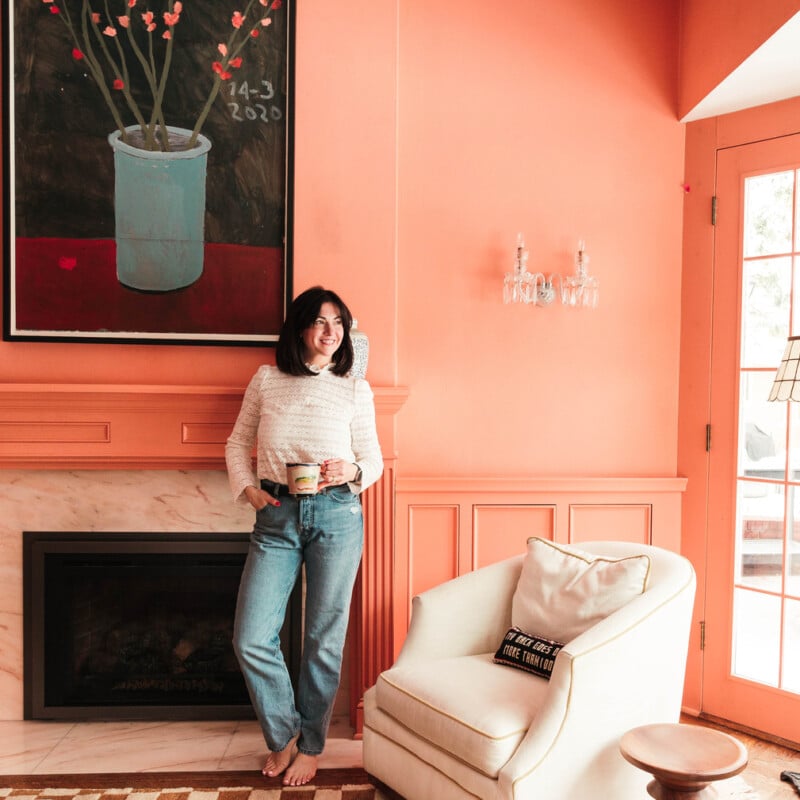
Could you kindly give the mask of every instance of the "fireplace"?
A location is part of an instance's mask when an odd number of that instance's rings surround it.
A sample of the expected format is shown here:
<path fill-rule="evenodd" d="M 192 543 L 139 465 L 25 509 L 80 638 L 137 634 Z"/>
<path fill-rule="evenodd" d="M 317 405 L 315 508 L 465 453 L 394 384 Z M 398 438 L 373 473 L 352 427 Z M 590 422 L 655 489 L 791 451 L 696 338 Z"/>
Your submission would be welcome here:
<path fill-rule="evenodd" d="M 92 383 L 72 384 L 46 382 L 34 384 L 0 383 L 0 465 L 5 472 L 2 490 L 4 515 L 0 522 L 0 571 L 4 592 L 0 591 L 0 719 L 19 720 L 30 714 L 30 688 L 26 681 L 23 653 L 30 655 L 30 642 L 24 647 L 21 572 L 23 531 L 59 530 L 95 535 L 96 531 L 125 532 L 134 530 L 178 532 L 251 532 L 253 523 L 250 505 L 231 502 L 224 458 L 224 445 L 241 406 L 244 386 L 231 386 Z M 349 698 L 351 722 L 357 732 L 361 730 L 363 693 L 395 659 L 394 512 L 397 450 L 395 418 L 409 395 L 406 387 L 373 385 L 378 433 L 384 458 L 383 478 L 362 494 L 365 524 L 364 556 L 353 599 L 348 670 L 343 679 Z"/>
<path fill-rule="evenodd" d="M 236 595 L 250 537 L 245 533 L 85 533 L 23 532 L 24 710 L 25 719 L 233 719 L 254 716 L 231 644 Z M 296 680 L 300 656 L 301 599 L 299 587 L 292 596 L 281 639 L 290 674 Z"/>

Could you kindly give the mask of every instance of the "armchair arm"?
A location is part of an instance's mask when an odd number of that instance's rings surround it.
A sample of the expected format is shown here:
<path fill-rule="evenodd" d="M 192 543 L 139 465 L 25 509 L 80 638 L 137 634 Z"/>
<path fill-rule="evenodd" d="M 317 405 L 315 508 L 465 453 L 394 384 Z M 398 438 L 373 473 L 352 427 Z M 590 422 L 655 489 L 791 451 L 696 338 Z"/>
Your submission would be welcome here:
<path fill-rule="evenodd" d="M 695 589 L 695 576 L 690 567 L 685 570 L 683 584 L 640 596 L 567 644 L 558 655 L 545 701 L 517 751 L 500 773 L 499 780 L 509 797 L 532 796 L 555 781 L 563 789 L 558 798 L 580 797 L 585 786 L 570 785 L 568 776 L 581 774 L 584 781 L 587 773 L 573 770 L 576 751 L 591 756 L 592 772 L 604 780 L 637 780 L 636 771 L 620 771 L 619 737 L 630 728 L 652 721 L 675 721 L 679 718 L 689 632 Z M 627 796 L 619 785 L 608 796 Z"/>
<path fill-rule="evenodd" d="M 512 598 L 518 582 L 523 559 L 520 555 L 457 577 L 413 598 L 412 615 L 408 633 L 396 663 L 398 665 L 407 665 L 420 660 L 430 660 L 496 651 L 510 623 Z"/>

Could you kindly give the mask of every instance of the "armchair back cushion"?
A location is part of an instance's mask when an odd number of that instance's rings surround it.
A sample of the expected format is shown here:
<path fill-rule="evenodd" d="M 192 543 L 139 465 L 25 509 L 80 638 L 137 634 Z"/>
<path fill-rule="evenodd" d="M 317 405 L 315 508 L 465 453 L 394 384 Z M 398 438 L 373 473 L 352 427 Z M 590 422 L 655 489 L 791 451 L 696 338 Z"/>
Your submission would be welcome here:
<path fill-rule="evenodd" d="M 521 574 L 512 602 L 512 625 L 530 635 L 541 637 L 560 643 L 568 642 L 645 591 L 651 564 L 648 554 L 616 558 L 592 554 L 579 549 L 532 536 L 528 541 Z M 506 632 L 498 630 L 498 639 Z"/>

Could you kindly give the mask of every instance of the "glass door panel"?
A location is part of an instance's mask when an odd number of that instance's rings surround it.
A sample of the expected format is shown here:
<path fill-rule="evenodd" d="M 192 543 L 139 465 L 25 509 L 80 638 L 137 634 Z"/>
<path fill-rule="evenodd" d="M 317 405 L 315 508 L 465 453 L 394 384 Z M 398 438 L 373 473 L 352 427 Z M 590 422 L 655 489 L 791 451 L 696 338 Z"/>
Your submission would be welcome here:
<path fill-rule="evenodd" d="M 800 404 L 766 400 L 789 335 L 800 335 L 800 280 L 798 188 L 800 184 L 800 136 L 720 151 L 717 193 L 725 213 L 715 232 L 714 313 L 712 340 L 712 446 L 709 459 L 709 566 L 706 614 L 706 651 L 704 655 L 703 712 L 800 743 L 800 738 L 800 674 Z"/>
<path fill-rule="evenodd" d="M 733 675 L 770 686 L 779 686 L 780 645 L 781 633 L 780 618 L 780 600 L 777 596 L 736 588 L 734 602 L 735 632 L 732 663 Z"/>

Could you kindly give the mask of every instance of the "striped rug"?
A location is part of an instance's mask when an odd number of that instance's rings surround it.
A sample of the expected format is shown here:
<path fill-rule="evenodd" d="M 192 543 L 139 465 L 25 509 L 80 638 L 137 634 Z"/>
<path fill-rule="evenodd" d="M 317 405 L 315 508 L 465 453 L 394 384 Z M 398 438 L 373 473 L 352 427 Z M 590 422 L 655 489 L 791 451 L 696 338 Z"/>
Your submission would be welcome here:
<path fill-rule="evenodd" d="M 266 778 L 253 772 L 83 774 L 63 775 L 0 775 L 0 800 L 318 800 L 403 800 L 399 795 L 376 781 L 365 771 L 358 769 L 323 769 L 318 772 L 313 783 L 303 787 L 282 787 L 279 778 Z M 715 784 L 718 800 L 758 800 L 759 794 L 738 776 Z"/>
<path fill-rule="evenodd" d="M 340 769 L 336 770 L 320 770 L 312 783 L 302 787 L 283 787 L 279 778 L 267 778 L 253 772 L 84 774 L 39 776 L 33 775 L 0 776 L 0 800 L 376 800 L 383 795 L 376 795 L 376 786 L 368 774 L 360 769 Z"/>

